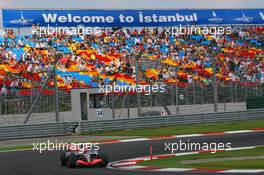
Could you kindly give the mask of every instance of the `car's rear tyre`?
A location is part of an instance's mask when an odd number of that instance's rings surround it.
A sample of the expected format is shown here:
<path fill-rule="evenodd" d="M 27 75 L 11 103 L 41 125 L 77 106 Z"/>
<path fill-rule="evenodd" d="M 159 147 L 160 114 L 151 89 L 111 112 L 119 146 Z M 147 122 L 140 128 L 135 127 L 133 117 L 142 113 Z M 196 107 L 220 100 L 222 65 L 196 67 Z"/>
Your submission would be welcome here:
<path fill-rule="evenodd" d="M 109 162 L 109 158 L 108 158 L 107 154 L 106 154 L 102 152 L 98 154 L 98 158 L 101 159 L 102 159 L 102 163 L 100 165 L 101 168 L 103 168 L 107 166 Z"/>
<path fill-rule="evenodd" d="M 65 151 L 61 153 L 60 158 L 61 166 L 67 166 L 67 162 L 66 153 Z"/>
<path fill-rule="evenodd" d="M 70 168 L 76 168 L 77 166 L 77 162 L 78 158 L 77 160 L 76 156 L 72 155 L 69 155 L 69 157 L 67 161 L 67 167 Z"/>

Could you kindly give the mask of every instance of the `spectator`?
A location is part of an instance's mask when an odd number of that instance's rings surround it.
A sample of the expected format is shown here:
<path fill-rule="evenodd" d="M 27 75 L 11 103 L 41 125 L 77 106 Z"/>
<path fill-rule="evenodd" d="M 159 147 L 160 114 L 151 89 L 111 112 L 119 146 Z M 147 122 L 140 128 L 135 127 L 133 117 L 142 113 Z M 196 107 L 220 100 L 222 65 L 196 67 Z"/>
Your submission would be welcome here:
<path fill-rule="evenodd" d="M 8 92 L 7 87 L 6 89 L 6 85 L 3 85 L 2 89 L 1 90 L 1 94 L 2 96 L 6 96 Z"/>

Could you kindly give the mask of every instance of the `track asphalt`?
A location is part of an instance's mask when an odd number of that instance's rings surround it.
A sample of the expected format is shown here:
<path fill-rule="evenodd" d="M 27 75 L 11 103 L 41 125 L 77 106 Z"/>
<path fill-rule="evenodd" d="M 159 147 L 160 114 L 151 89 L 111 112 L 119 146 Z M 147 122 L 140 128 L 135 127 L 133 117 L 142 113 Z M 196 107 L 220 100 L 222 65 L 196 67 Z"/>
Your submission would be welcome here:
<path fill-rule="evenodd" d="M 7 175 L 77 175 L 167 175 L 176 174 L 178 173 L 160 172 L 133 172 L 118 170 L 108 169 L 92 168 L 70 169 L 60 166 L 59 157 L 60 153 L 57 151 L 46 151 L 40 154 L 39 152 L 30 150 L 32 151 L 24 151 L 4 153 L 0 153 L 0 174 Z M 192 137 L 156 140 L 145 141 L 141 141 L 118 143 L 100 145 L 101 151 L 106 152 L 109 156 L 111 162 L 126 159 L 145 156 L 149 155 L 149 145 L 151 144 L 153 148 L 153 154 L 169 154 L 170 152 L 165 150 L 165 143 L 178 143 L 181 138 L 181 142 L 197 143 L 201 143 L 205 142 L 210 143 L 214 142 L 217 143 L 225 143 L 230 142 L 233 148 L 237 147 L 256 146 L 260 145 L 264 145 L 264 131 L 259 131 L 261 132 L 245 133 L 228 134 L 220 135 L 214 135 L 198 137 Z M 195 172 L 189 173 L 184 173 L 182 172 L 178 174 L 184 175 L 187 174 L 194 174 Z M 206 174 L 206 173 L 195 173 L 196 174 Z M 208 175 L 213 173 L 207 173 Z"/>

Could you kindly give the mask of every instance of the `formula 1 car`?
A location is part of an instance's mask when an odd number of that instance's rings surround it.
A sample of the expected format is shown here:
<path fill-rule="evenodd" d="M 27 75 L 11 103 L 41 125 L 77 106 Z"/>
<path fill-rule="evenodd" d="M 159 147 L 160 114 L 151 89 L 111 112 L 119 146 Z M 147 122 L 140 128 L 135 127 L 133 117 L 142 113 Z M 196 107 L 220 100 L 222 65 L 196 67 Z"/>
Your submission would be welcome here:
<path fill-rule="evenodd" d="M 109 161 L 107 154 L 93 150 L 87 150 L 81 151 L 78 149 L 74 150 L 70 149 L 69 150 L 62 152 L 60 157 L 60 161 L 62 166 L 67 166 L 68 168 L 87 167 L 98 167 L 103 168 L 107 166 Z"/>

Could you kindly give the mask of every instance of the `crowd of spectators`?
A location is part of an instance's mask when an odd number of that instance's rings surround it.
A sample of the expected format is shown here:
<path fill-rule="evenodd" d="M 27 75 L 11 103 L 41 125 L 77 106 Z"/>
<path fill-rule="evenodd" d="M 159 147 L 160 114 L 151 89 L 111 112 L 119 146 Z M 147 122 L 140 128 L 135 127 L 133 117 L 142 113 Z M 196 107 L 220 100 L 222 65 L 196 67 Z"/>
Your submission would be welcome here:
<path fill-rule="evenodd" d="M 138 62 L 140 66 L 141 84 L 156 83 L 191 83 L 195 82 L 203 84 L 209 84 L 212 80 L 214 61 L 216 66 L 216 75 L 219 82 L 223 83 L 236 82 L 242 84 L 245 82 L 258 84 L 260 85 L 264 83 L 264 27 L 256 27 L 248 26 L 241 28 L 233 27 L 231 35 L 224 34 L 220 36 L 214 37 L 210 35 L 185 35 L 173 36 L 166 34 L 166 29 L 158 28 L 122 29 L 101 29 L 101 31 L 95 34 L 83 35 L 69 35 L 65 33 L 56 33 L 38 36 L 38 32 L 31 35 L 18 35 L 9 28 L 0 33 L 0 80 L 1 94 L 7 94 L 9 89 L 12 93 L 20 89 L 27 89 L 42 85 L 52 71 L 53 66 L 56 61 L 56 54 L 61 53 L 62 55 L 57 64 L 59 88 L 95 87 L 101 84 L 116 82 L 130 84 L 136 84 L 135 76 L 136 72 L 135 63 Z M 140 59 L 136 60 L 136 56 L 139 50 L 143 50 L 143 54 Z M 52 78 L 47 85 L 51 87 L 54 85 Z M 34 31 L 37 32 L 39 28 L 35 27 Z"/>

